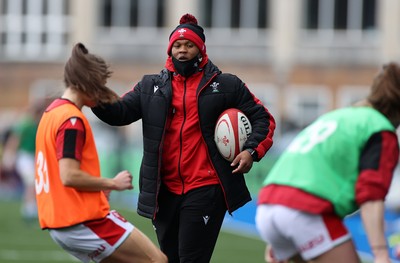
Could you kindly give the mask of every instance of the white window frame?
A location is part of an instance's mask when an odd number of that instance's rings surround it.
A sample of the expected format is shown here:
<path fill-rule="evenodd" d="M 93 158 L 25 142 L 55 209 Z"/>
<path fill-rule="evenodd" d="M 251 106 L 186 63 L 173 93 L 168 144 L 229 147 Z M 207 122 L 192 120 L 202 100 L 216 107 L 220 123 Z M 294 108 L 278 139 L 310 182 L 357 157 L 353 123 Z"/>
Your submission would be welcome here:
<path fill-rule="evenodd" d="M 284 94 L 285 102 L 285 116 L 300 128 L 302 128 L 309 124 L 316 119 L 316 118 L 332 109 L 332 92 L 327 85 L 289 85 L 285 90 Z M 304 102 L 311 103 L 316 103 L 316 110 L 304 108 Z"/>
<path fill-rule="evenodd" d="M 296 52 L 298 55 L 298 60 L 304 63 L 311 63 L 330 64 L 334 63 L 341 64 L 349 63 L 368 64 L 378 63 L 381 59 L 379 51 L 382 39 L 378 24 L 379 0 L 376 0 L 376 24 L 374 29 L 362 29 L 362 18 L 363 0 L 349 0 L 347 11 L 347 24 L 346 29 L 334 29 L 334 0 L 319 0 L 318 23 L 317 29 L 308 29 L 303 26 L 300 28 L 298 49 Z M 304 21 L 306 18 L 306 0 L 302 0 L 304 8 L 303 13 Z"/>
<path fill-rule="evenodd" d="M 6 10 L 1 10 L 0 15 L 0 36 L 6 39 L 0 39 L 0 56 L 6 59 L 27 61 L 32 60 L 38 61 L 59 58 L 62 56 L 67 44 L 64 37 L 69 35 L 70 28 L 69 24 L 70 18 L 63 9 L 65 6 L 64 1 L 68 4 L 70 0 L 52 0 L 47 2 L 47 14 L 43 14 L 43 10 L 44 0 L 26 0 L 26 14 L 24 14 L 23 5 L 23 0 L 0 0 L 0 7 L 7 1 Z M 42 39 L 45 35 L 45 40 Z"/>

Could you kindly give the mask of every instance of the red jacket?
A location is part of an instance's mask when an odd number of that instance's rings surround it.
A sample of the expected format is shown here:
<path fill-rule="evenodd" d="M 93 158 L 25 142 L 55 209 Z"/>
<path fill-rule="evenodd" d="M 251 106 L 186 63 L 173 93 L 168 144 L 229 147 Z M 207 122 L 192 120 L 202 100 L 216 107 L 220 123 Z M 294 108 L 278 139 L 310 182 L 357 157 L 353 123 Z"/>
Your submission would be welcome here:
<path fill-rule="evenodd" d="M 219 184 L 218 178 L 210 160 L 208 158 L 207 147 L 202 137 L 199 122 L 197 99 L 196 94 L 197 88 L 203 76 L 203 72 L 197 72 L 189 78 L 185 78 L 180 75 L 173 75 L 172 80 L 173 91 L 172 98 L 173 115 L 171 118 L 167 129 L 166 127 L 162 159 L 162 167 L 161 172 L 163 182 L 170 191 L 176 194 L 181 194 L 186 193 L 190 190 L 206 185 Z M 171 59 L 167 59 L 166 68 L 171 71 L 174 70 Z"/>

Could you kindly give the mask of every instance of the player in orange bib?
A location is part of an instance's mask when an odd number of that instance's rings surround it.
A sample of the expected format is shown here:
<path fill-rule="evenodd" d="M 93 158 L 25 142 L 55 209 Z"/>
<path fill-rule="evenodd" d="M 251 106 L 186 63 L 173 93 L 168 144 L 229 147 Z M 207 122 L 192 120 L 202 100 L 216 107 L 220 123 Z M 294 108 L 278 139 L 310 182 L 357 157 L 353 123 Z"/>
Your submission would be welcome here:
<path fill-rule="evenodd" d="M 110 262 L 116 263 L 141 262 L 167 262 L 166 256 L 153 244 L 151 240 L 114 210 L 110 211 L 107 195 L 113 190 L 121 191 L 133 188 L 132 183 L 132 175 L 127 171 L 122 171 L 111 179 L 101 177 L 99 160 L 92 131 L 89 123 L 82 111 L 83 106 L 93 106 L 116 101 L 119 97 L 105 85 L 111 74 L 108 66 L 102 58 L 89 53 L 84 44 L 78 43 L 74 47 L 70 58 L 65 65 L 64 78 L 66 88 L 61 98 L 54 100 L 48 107 L 44 113 L 39 124 L 36 140 L 36 165 L 35 186 L 39 220 L 41 228 L 49 230 L 51 236 L 55 242 L 72 255 L 84 262 L 92 261 L 105 263 Z"/>

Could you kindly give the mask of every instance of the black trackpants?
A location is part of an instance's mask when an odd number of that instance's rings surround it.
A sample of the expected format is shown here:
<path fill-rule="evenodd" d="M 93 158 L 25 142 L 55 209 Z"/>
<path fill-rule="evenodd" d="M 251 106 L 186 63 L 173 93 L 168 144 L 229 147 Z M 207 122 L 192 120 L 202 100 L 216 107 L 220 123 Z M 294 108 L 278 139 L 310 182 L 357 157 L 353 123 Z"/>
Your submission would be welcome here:
<path fill-rule="evenodd" d="M 203 263 L 209 263 L 219 234 L 226 211 L 226 206 L 222 190 L 219 185 L 211 185 L 195 189 L 183 195 L 176 195 L 162 188 L 158 197 L 159 209 L 153 222 L 161 250 L 166 254 L 170 263 L 186 263 L 190 262 Z"/>

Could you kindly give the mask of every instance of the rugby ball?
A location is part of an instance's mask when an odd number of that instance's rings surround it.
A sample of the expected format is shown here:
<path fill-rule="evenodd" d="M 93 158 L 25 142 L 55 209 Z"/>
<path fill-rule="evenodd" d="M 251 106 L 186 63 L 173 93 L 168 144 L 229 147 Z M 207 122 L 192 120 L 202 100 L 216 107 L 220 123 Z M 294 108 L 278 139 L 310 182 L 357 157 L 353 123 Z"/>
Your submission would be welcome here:
<path fill-rule="evenodd" d="M 248 137 L 252 131 L 251 123 L 247 117 L 243 112 L 235 108 L 231 108 L 224 111 L 218 118 L 215 129 L 214 138 L 215 142 L 220 153 L 226 160 L 231 161 L 241 152 L 244 144 Z"/>

